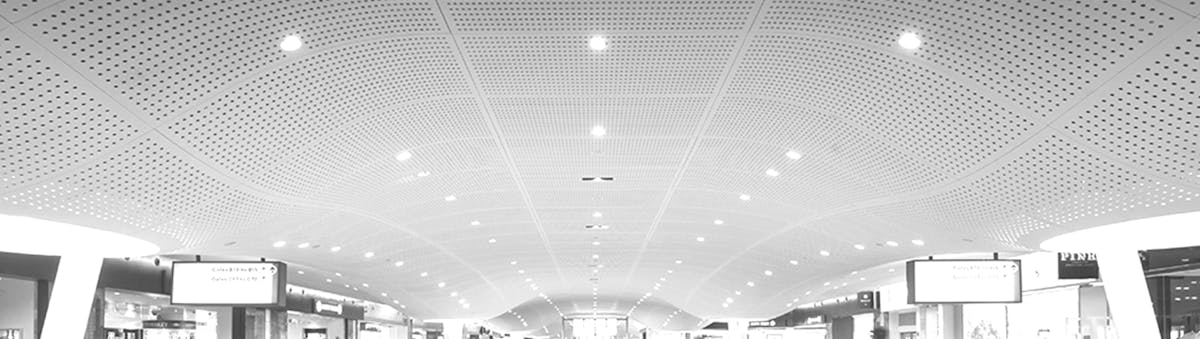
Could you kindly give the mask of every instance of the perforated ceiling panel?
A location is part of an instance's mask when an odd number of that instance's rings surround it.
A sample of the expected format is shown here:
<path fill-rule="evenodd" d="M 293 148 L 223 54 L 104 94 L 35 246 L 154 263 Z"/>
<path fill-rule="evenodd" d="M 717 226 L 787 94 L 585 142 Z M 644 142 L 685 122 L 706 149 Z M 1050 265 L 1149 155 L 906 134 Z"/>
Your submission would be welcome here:
<path fill-rule="evenodd" d="M 0 1 L 0 212 L 66 221 L 148 238 L 179 259 L 194 254 L 289 261 L 297 284 L 388 304 L 418 318 L 491 318 L 500 329 L 540 335 L 554 331 L 562 315 L 627 314 L 654 329 L 694 328 L 716 318 L 769 318 L 804 303 L 836 297 L 897 277 L 895 262 L 937 253 L 1034 251 L 1042 240 L 1070 231 L 1136 218 L 1200 210 L 1200 70 L 1200 6 L 1191 0 L 1017 1 L 938 0 L 522 1 Z M 902 33 L 915 33 L 922 44 L 913 50 L 898 43 Z M 303 42 L 293 51 L 282 50 L 289 35 Z"/>

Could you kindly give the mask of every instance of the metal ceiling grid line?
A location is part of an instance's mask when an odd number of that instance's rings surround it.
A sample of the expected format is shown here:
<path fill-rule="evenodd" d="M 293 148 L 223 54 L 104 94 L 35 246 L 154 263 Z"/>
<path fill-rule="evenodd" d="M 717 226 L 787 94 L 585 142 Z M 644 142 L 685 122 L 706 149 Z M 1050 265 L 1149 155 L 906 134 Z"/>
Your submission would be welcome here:
<path fill-rule="evenodd" d="M 1192 191 L 1200 192 L 1200 183 L 1194 183 L 1186 181 L 1160 173 L 1144 166 L 1128 160 L 1127 159 L 1113 154 L 1069 132 L 1055 128 L 1055 135 L 1062 138 L 1073 142 L 1074 145 L 1086 149 L 1108 161 L 1118 164 L 1127 168 L 1145 170 L 1138 172 L 1144 175 L 1149 176 L 1161 182 L 1167 183 L 1178 186 L 1190 188 Z"/>
<path fill-rule="evenodd" d="M 659 208 L 654 218 L 651 222 L 645 238 L 637 251 L 628 274 L 625 278 L 625 288 L 630 288 L 633 281 L 633 275 L 636 273 L 653 238 L 656 230 L 668 208 L 673 195 L 687 170 L 687 166 L 697 150 L 697 146 L 707 127 L 715 109 L 719 104 L 729 82 L 747 45 L 754 27 L 755 27 L 768 0 L 759 0 L 755 6 L 754 15 L 741 33 L 741 37 L 733 55 L 726 66 L 716 91 L 713 95 L 701 116 L 700 121 L 689 142 L 688 148 L 678 169 L 674 175 Z"/>
<path fill-rule="evenodd" d="M 1008 163 L 1008 160 L 1020 155 L 1017 151 L 1026 149 L 1031 143 L 1041 141 L 1039 136 L 1048 135 L 1057 130 L 1052 126 L 1075 116 L 1067 113 L 1072 112 L 1088 98 L 1094 95 L 1108 83 L 1117 78 L 1147 57 L 1151 52 L 1156 50 L 1181 31 L 1187 31 L 1187 25 L 1180 24 L 1148 45 L 1145 52 L 1135 57 L 1127 58 L 1127 62 L 1112 72 L 1102 81 L 1097 81 L 1095 85 L 1084 94 L 1079 95 L 1076 100 L 1062 110 L 1063 114 L 1052 115 L 1051 119 L 1043 119 L 1037 127 L 1034 133 L 1004 149 L 974 168 L 959 174 L 937 185 L 920 190 L 862 202 L 836 210 L 827 211 L 794 223 L 773 234 L 766 236 L 734 254 L 729 259 L 716 266 L 712 273 L 701 279 L 691 293 L 697 291 L 721 270 L 741 257 L 775 237 L 791 232 L 809 222 L 856 211 L 903 201 L 913 201 L 950 190 L 970 181 L 986 175 L 997 168 Z"/>
<path fill-rule="evenodd" d="M 1165 6 L 1169 7 L 1178 11 L 1179 13 L 1197 18 L 1200 18 L 1200 4 L 1193 0 L 1158 0 L 1158 2 Z M 1191 1 L 1191 6 L 1194 6 L 1193 9 L 1194 12 L 1190 12 L 1184 8 L 1179 5 L 1184 1 Z"/>
<path fill-rule="evenodd" d="M 8 17 L 8 13 L 3 14 L 5 15 L 0 15 L 0 19 L 15 25 L 20 23 L 32 17 L 36 16 L 42 12 L 57 5 L 62 2 L 68 1 L 70 0 L 53 0 L 42 3 L 40 8 L 36 8 L 33 12 L 27 13 L 18 18 L 12 18 Z M 33 0 L 33 2 L 37 2 L 39 0 Z"/>
<path fill-rule="evenodd" d="M 525 185 L 519 172 L 510 149 L 502 134 L 495 114 L 484 95 L 474 74 L 473 68 L 464 55 L 461 43 L 455 29 L 446 15 L 441 0 L 432 0 L 436 5 L 437 12 L 441 15 L 442 22 L 456 52 L 455 54 L 463 68 L 463 72 L 474 94 L 478 98 L 480 106 L 497 143 L 508 170 L 511 174 L 524 203 L 528 208 L 529 213 L 541 239 L 542 244 L 555 268 L 561 283 L 566 284 L 567 280 L 561 269 L 557 256 L 554 252 L 543 224 L 539 217 L 528 189 Z M 507 299 L 504 295 L 500 297 Z"/>

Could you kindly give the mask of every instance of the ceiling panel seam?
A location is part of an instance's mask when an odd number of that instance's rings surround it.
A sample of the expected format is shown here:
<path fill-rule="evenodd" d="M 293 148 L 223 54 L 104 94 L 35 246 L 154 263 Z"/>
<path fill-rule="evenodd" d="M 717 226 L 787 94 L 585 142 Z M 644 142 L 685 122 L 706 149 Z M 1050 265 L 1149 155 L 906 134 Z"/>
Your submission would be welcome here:
<path fill-rule="evenodd" d="M 1119 165 L 1125 168 L 1135 170 L 1138 174 L 1149 177 L 1161 182 L 1180 187 L 1185 187 L 1195 192 L 1200 192 L 1200 184 L 1193 183 L 1185 181 L 1166 175 L 1155 169 L 1142 165 L 1136 163 L 1114 154 L 1110 151 L 1098 147 L 1094 144 L 1083 139 L 1068 131 L 1063 130 L 1059 127 L 1055 127 L 1056 135 L 1066 140 L 1071 141 L 1073 145 L 1082 148 L 1106 161 Z"/>
<path fill-rule="evenodd" d="M 640 265 L 660 223 L 668 208 L 675 192 L 682 181 L 688 166 L 697 153 L 700 142 L 710 123 L 715 111 L 721 102 L 721 97 L 727 91 L 730 81 L 738 67 L 752 35 L 754 29 L 762 18 L 762 12 L 770 0 L 761 0 L 755 5 L 754 14 L 743 32 L 733 55 L 726 66 L 716 90 L 706 106 L 693 134 L 687 150 L 679 166 L 668 187 L 658 211 L 650 224 L 645 238 L 637 251 L 628 274 L 625 278 L 625 284 L 624 288 L 628 289 L 633 282 L 633 275 L 637 273 Z M 686 306 L 692 295 L 704 283 L 698 283 L 681 304 L 677 304 L 681 309 Z"/>
<path fill-rule="evenodd" d="M 1056 130 L 1053 126 L 1060 121 L 1066 121 L 1078 114 L 1067 114 L 1075 111 L 1076 107 L 1086 102 L 1088 98 L 1094 95 L 1132 67 L 1139 64 L 1172 37 L 1181 32 L 1186 32 L 1187 25 L 1181 23 L 1168 33 L 1164 34 L 1155 41 L 1148 44 L 1145 50 L 1139 56 L 1126 58 L 1127 62 L 1119 67 L 1096 85 L 1084 94 L 1078 95 L 1078 99 L 1062 109 L 1061 114 L 1055 114 L 1052 119 L 1044 120 L 1041 125 L 1035 127 L 1036 133 L 1019 142 L 1014 143 L 1006 149 L 999 151 L 989 159 L 971 169 L 935 186 L 920 190 L 903 193 L 888 197 L 865 201 L 808 217 L 784 227 L 775 233 L 760 239 L 717 266 L 712 273 L 699 280 L 692 292 L 693 294 L 719 272 L 740 257 L 773 238 L 785 234 L 798 228 L 809 222 L 866 209 L 895 203 L 915 201 L 948 191 L 987 175 L 1006 164 L 1009 160 L 1022 155 L 1017 151 L 1025 150 Z M 688 299 L 692 298 L 690 293 Z"/>
<path fill-rule="evenodd" d="M 430 0 L 436 5 L 436 9 L 446 28 L 451 44 L 455 51 L 471 89 L 477 98 L 482 111 L 494 136 L 499 149 L 507 167 L 524 202 L 528 207 L 528 211 L 541 239 L 542 244 L 553 264 L 561 283 L 567 284 L 567 280 L 560 266 L 559 261 L 551 245 L 545 228 L 539 217 L 530 194 L 519 172 L 511 151 L 500 129 L 498 120 L 487 99 L 483 94 L 471 64 L 466 57 L 458 37 L 454 26 L 446 16 L 445 10 L 442 5 L 441 0 Z M 503 294 L 498 294 L 507 302 L 507 296 Z"/>

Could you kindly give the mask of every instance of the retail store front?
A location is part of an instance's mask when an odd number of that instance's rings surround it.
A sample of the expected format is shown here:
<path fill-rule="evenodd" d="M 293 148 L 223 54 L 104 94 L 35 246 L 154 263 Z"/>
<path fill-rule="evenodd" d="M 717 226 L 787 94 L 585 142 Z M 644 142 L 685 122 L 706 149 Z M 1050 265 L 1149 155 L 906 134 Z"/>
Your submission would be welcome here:
<path fill-rule="evenodd" d="M 36 313 L 36 281 L 21 277 L 0 275 L 0 339 L 33 339 Z"/>
<path fill-rule="evenodd" d="M 149 293 L 109 288 L 104 288 L 103 293 L 103 326 L 106 339 L 217 339 L 221 329 L 219 325 L 220 312 L 232 312 L 227 308 L 197 308 L 171 305 L 169 296 Z"/>
<path fill-rule="evenodd" d="M 321 298 L 310 295 L 296 294 L 287 294 L 288 317 L 287 326 L 288 339 L 353 339 L 358 331 L 359 321 L 363 320 L 365 312 L 364 307 L 348 301 L 343 301 Z"/>

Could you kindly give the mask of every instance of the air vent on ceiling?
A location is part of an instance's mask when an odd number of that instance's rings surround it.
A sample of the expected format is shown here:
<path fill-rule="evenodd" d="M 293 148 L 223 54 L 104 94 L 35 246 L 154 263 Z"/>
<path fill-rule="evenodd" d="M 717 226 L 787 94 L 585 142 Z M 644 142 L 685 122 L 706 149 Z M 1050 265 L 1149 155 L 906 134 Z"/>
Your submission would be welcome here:
<path fill-rule="evenodd" d="M 609 182 L 614 181 L 614 177 L 581 177 L 581 181 L 588 182 Z"/>
<path fill-rule="evenodd" d="M 587 224 L 586 226 L 585 224 L 585 229 L 594 230 L 606 230 L 610 228 L 610 226 L 609 225 L 601 224 Z"/>

